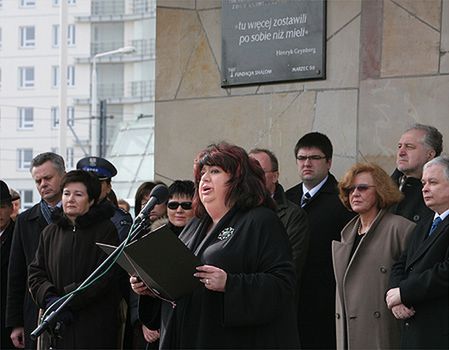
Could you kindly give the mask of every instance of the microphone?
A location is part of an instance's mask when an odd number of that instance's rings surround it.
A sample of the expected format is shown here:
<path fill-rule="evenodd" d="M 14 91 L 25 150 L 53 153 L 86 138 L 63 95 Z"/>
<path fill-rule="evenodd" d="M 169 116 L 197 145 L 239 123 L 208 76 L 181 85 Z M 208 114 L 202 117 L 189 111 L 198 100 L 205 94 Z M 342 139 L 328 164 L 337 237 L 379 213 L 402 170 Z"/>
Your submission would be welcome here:
<path fill-rule="evenodd" d="M 169 196 L 168 189 L 165 185 L 161 184 L 159 184 L 154 187 L 151 192 L 149 200 L 141 210 L 137 217 L 135 219 L 135 223 L 140 223 L 148 214 L 154 207 L 157 204 L 161 204 L 167 201 Z"/>

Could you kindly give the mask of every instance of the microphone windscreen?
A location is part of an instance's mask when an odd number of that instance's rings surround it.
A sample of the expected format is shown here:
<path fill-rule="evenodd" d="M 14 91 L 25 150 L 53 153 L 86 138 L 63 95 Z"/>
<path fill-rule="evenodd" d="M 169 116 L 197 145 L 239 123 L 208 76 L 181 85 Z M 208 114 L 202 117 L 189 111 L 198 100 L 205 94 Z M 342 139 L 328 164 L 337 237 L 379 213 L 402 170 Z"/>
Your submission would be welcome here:
<path fill-rule="evenodd" d="M 166 202 L 168 199 L 169 194 L 167 186 L 166 186 L 162 184 L 157 184 L 152 190 L 150 194 L 150 197 L 155 197 L 157 200 L 157 204 L 161 204 Z"/>

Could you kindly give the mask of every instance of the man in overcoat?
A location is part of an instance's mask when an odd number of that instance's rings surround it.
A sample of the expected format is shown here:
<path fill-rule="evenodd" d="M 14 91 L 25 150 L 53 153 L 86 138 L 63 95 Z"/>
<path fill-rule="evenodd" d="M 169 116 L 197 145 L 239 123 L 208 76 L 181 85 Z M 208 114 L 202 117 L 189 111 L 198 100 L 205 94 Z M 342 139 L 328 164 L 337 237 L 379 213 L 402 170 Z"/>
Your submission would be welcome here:
<path fill-rule="evenodd" d="M 271 150 L 257 148 L 249 151 L 249 156 L 257 160 L 261 166 L 265 174 L 265 181 L 267 189 L 276 203 L 277 207 L 277 214 L 285 228 L 292 248 L 292 253 L 297 275 L 298 287 L 300 283 L 302 270 L 306 259 L 309 241 L 309 225 L 307 215 L 304 210 L 294 203 L 288 200 L 282 186 L 278 181 L 279 177 L 279 166 L 277 158 Z"/>
<path fill-rule="evenodd" d="M 6 314 L 6 325 L 12 329 L 11 336 L 14 346 L 18 348 L 35 349 L 37 344 L 30 339 L 30 334 L 36 327 L 38 323 L 38 308 L 32 299 L 28 289 L 28 267 L 35 256 L 42 230 L 52 222 L 52 211 L 59 210 L 61 198 L 61 180 L 65 173 L 65 164 L 62 157 L 52 152 L 48 152 L 37 155 L 32 161 L 30 170 L 38 191 L 41 197 L 41 201 L 18 216 L 16 220 L 10 256 L 8 275 L 8 284 Z"/>
<path fill-rule="evenodd" d="M 311 132 L 299 139 L 294 150 L 298 172 L 302 182 L 286 191 L 287 199 L 301 206 L 306 212 L 309 219 L 310 235 L 309 248 L 301 279 L 301 284 L 299 289 L 298 324 L 301 347 L 305 349 L 336 349 L 335 312 L 335 280 L 333 271 L 331 245 L 333 240 L 339 241 L 341 230 L 354 215 L 345 208 L 338 197 L 337 181 L 333 175 L 329 172 L 332 164 L 333 148 L 331 142 L 327 136 L 318 132 Z"/>
<path fill-rule="evenodd" d="M 421 180 L 424 164 L 442 153 L 443 139 L 442 135 L 435 127 L 421 124 L 414 124 L 404 132 L 398 143 L 396 157 L 396 165 L 397 167 L 391 176 L 404 196 L 403 200 L 392 207 L 390 211 L 395 214 L 400 215 L 414 222 L 418 225 L 427 220 L 433 216 L 433 212 L 425 205 L 421 191 L 422 187 Z"/>
<path fill-rule="evenodd" d="M 402 332 L 401 347 L 405 349 L 449 349 L 449 157 L 440 156 L 425 164 L 422 179 L 423 187 L 422 191 L 425 205 L 433 211 L 433 217 L 426 221 L 426 225 L 417 226 L 413 233 L 406 251 L 393 266 L 390 278 L 390 287 L 386 296 L 386 302 L 396 318 L 404 320 Z"/>
<path fill-rule="evenodd" d="M 9 258 L 13 233 L 14 227 L 14 222 L 11 217 L 11 213 L 13 212 L 12 198 L 7 185 L 4 181 L 0 180 L 0 246 L 1 274 L 0 290 L 1 306 L 2 311 L 0 314 L 0 349 L 13 349 L 14 347 L 10 338 L 10 330 L 5 325 L 5 315 L 4 311 L 6 307 L 6 293 Z"/>

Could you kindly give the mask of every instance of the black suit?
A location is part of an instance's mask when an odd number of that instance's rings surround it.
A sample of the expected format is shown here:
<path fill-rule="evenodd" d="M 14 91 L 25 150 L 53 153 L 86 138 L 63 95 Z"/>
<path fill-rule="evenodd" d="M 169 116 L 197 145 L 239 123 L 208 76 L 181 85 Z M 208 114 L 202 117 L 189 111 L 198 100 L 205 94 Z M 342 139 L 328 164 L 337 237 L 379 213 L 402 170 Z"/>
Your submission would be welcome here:
<path fill-rule="evenodd" d="M 433 221 L 433 216 L 427 223 L 425 228 L 417 226 L 412 235 L 407 249 L 401 257 L 393 266 L 390 281 L 390 288 L 400 287 L 401 301 L 408 307 L 413 307 L 416 312 L 414 316 L 404 321 L 401 345 L 404 349 L 418 348 L 423 349 L 438 348 L 449 349 L 449 217 L 439 224 L 436 230 L 428 238 L 427 234 Z"/>
<path fill-rule="evenodd" d="M 5 229 L 0 238 L 1 246 L 0 254 L 1 266 L 1 283 L 0 287 L 1 295 L 0 330 L 1 334 L 0 343 L 0 349 L 15 349 L 10 339 L 10 329 L 7 329 L 5 325 L 5 316 L 6 302 L 7 282 L 8 270 L 9 258 L 13 234 L 14 226 L 14 221 L 11 220 L 9 224 Z"/>
<path fill-rule="evenodd" d="M 300 340 L 302 348 L 329 349 L 335 349 L 336 345 L 335 320 L 335 280 L 333 272 L 331 245 L 332 240 L 340 241 L 341 230 L 354 215 L 345 208 L 338 197 L 337 180 L 330 173 L 328 179 L 320 189 L 303 208 L 308 215 L 310 231 L 309 250 L 303 270 L 299 296 L 298 323 Z M 293 187 L 286 192 L 287 199 L 295 203 L 300 204 L 303 193 L 302 183 Z"/>
<path fill-rule="evenodd" d="M 34 258 L 38 245 L 42 230 L 48 225 L 41 213 L 40 205 L 36 204 L 31 208 L 22 213 L 17 217 L 12 244 L 8 274 L 8 286 L 6 316 L 6 325 L 11 328 L 20 327 L 24 327 L 25 339 L 25 348 L 32 349 L 37 346 L 29 337 L 30 333 L 36 328 L 38 317 L 38 308 L 32 299 L 28 289 L 28 267 Z"/>
<path fill-rule="evenodd" d="M 419 225 L 425 224 L 431 218 L 433 219 L 434 212 L 426 206 L 422 194 L 422 184 L 420 179 L 409 177 L 407 177 L 402 187 L 402 192 L 404 196 L 401 202 L 392 206 L 390 212 L 404 217 L 414 222 Z M 399 187 L 401 178 L 404 174 L 397 169 L 396 169 L 391 176 L 396 185 Z"/>

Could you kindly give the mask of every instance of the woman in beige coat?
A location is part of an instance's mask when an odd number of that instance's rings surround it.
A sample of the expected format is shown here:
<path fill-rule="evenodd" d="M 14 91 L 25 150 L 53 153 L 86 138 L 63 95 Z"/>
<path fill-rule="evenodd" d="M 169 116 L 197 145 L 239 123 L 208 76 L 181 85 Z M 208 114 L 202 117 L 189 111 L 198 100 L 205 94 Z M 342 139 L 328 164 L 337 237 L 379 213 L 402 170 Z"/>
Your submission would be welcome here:
<path fill-rule="evenodd" d="M 337 349 L 381 349 L 398 348 L 400 344 L 400 324 L 389 311 L 384 301 L 387 288 L 391 266 L 405 248 L 407 239 L 416 224 L 404 218 L 387 212 L 386 208 L 400 200 L 402 195 L 387 174 L 378 165 L 368 163 L 354 165 L 345 175 L 339 186 L 340 198 L 345 206 L 359 215 L 350 221 L 342 231 L 341 242 L 333 241 L 332 245 L 333 263 L 337 286 L 336 297 L 336 315 Z"/>

